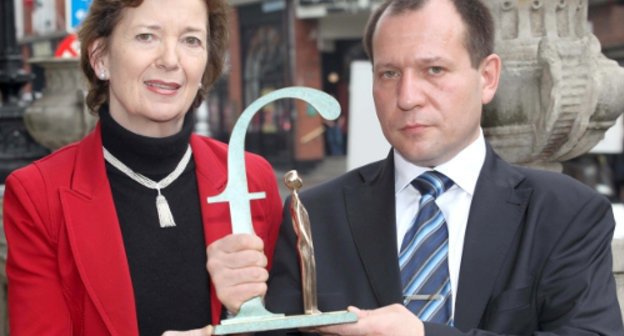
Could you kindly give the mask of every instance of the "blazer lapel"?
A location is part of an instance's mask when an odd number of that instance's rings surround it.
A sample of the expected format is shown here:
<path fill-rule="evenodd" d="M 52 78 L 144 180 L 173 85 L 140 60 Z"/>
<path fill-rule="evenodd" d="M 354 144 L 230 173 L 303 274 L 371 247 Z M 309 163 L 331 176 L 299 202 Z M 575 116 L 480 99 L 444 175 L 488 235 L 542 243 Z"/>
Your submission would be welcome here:
<path fill-rule="evenodd" d="M 211 147 L 197 135 L 193 134 L 190 141 L 196 166 L 196 171 L 201 208 L 206 244 L 208 245 L 217 239 L 231 233 L 231 226 L 229 214 L 229 204 L 225 203 L 215 203 L 209 204 L 207 199 L 222 192 L 226 186 L 227 176 L 226 157 L 219 159 Z"/>
<path fill-rule="evenodd" d="M 384 306 L 402 301 L 396 241 L 394 179 L 394 166 L 391 151 L 389 156 L 379 164 L 361 170 L 364 183 L 353 186 L 345 186 L 344 192 L 347 214 L 353 237 L 369 281 L 380 306 Z"/>
<path fill-rule="evenodd" d="M 231 232 L 231 224 L 229 208 L 229 204 L 225 203 L 217 203 L 209 204 L 206 198 L 219 194 L 224 190 L 227 180 L 227 168 L 224 163 L 228 160 L 224 157 L 220 160 L 210 146 L 198 136 L 193 134 L 190 141 L 196 166 L 196 173 L 204 232 L 206 246 Z M 222 305 L 217 298 L 214 286 L 211 286 L 211 307 L 212 323 L 215 324 L 220 320 L 222 309 Z"/>
<path fill-rule="evenodd" d="M 79 272 L 89 296 L 112 335 L 138 335 L 138 330 L 133 290 L 122 237 L 106 172 L 102 149 L 100 128 L 98 124 L 95 130 L 82 141 L 78 147 L 71 187 L 60 192 L 62 206 L 72 252 Z"/>
<path fill-rule="evenodd" d="M 531 190 L 515 188 L 524 177 L 520 173 L 498 157 L 488 144 L 487 156 L 474 193 L 465 235 L 455 313 L 455 326 L 463 330 L 478 326 L 492 292 L 494 284 L 501 269 L 517 232 L 521 225 Z"/>

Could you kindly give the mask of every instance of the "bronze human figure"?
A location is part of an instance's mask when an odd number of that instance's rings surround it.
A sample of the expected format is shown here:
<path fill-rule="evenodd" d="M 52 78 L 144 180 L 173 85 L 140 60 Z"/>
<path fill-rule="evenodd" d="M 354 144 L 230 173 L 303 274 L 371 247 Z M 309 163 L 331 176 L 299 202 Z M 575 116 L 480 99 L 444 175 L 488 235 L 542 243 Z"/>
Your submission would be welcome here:
<path fill-rule="evenodd" d="M 297 236 L 297 245 L 300 261 L 304 310 L 305 314 L 313 314 L 320 313 L 317 307 L 316 284 L 316 270 L 314 254 L 314 249 L 310 226 L 310 222 L 308 214 L 298 195 L 298 190 L 304 185 L 296 170 L 290 170 L 284 176 L 284 182 L 291 192 L 290 212 L 294 229 Z"/>

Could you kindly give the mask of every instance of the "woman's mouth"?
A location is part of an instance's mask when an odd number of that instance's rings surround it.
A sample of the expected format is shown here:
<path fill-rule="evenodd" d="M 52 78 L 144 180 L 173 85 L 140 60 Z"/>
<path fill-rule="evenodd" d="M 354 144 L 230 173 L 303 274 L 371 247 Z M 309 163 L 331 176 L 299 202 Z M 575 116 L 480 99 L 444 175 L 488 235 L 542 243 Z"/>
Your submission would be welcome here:
<path fill-rule="evenodd" d="M 181 86 L 180 84 L 173 82 L 167 82 L 161 81 L 152 80 L 144 82 L 148 89 L 153 92 L 160 94 L 167 95 L 171 95 L 175 93 Z"/>

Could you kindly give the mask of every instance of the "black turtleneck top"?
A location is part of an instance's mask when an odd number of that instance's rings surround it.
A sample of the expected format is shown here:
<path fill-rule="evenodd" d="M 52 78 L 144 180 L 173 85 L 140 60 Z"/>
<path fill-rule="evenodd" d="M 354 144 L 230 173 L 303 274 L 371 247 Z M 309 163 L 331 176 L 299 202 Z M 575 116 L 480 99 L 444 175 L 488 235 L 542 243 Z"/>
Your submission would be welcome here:
<path fill-rule="evenodd" d="M 195 165 L 192 159 L 180 177 L 161 191 L 167 200 L 176 223 L 176 227 L 160 228 L 156 207 L 157 191 L 139 184 L 106 162 L 106 168 L 121 229 L 132 280 L 140 335 L 145 336 L 161 335 L 165 330 L 185 330 L 203 327 L 210 323 L 209 277 L 206 267 L 205 243 L 195 171 Z M 159 181 L 173 171 L 186 151 L 193 128 L 193 117 L 190 111 L 185 118 L 183 128 L 178 134 L 163 138 L 146 137 L 130 132 L 113 120 L 105 107 L 100 113 L 103 146 L 114 156 L 134 171 L 142 174 L 155 181 Z"/>

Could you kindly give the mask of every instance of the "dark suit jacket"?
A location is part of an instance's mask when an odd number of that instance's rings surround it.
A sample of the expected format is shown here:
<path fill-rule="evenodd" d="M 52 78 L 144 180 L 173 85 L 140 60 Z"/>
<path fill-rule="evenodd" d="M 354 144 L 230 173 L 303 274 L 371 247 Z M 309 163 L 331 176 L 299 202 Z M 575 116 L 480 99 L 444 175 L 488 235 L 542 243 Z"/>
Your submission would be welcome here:
<path fill-rule="evenodd" d="M 24 168 L 15 171 L 7 178 L 4 199 L 4 227 L 8 243 L 8 255 L 7 266 L 10 327 L 12 335 L 57 335 L 61 336 L 138 335 L 136 310 L 130 273 L 118 220 L 106 171 L 99 125 L 96 130 L 79 142 L 68 146 Z M 232 232 L 228 203 L 207 203 L 206 199 L 223 192 L 227 181 L 227 146 L 214 140 L 193 134 L 190 139 L 195 165 L 206 245 Z M 250 191 L 267 191 L 267 198 L 252 202 L 251 209 L 255 231 L 265 242 L 265 250 L 270 261 L 281 217 L 281 202 L 273 170 L 265 160 L 256 155 L 246 154 L 246 162 Z M 219 322 L 222 307 L 211 285 L 211 301 L 212 323 Z"/>
<path fill-rule="evenodd" d="M 612 271 L 611 241 L 615 224 L 610 203 L 589 188 L 564 175 L 514 166 L 502 161 L 488 145 L 486 159 L 476 186 L 466 230 L 455 311 L 455 328 L 425 323 L 426 335 L 614 335 L 624 335 Z M 301 193 L 301 198 L 309 213 L 313 233 L 318 279 L 318 301 L 321 311 L 343 310 L 349 305 L 369 309 L 402 302 L 398 264 L 395 219 L 394 165 L 390 154 L 387 159 L 362 167 L 324 184 Z M 268 308 L 274 312 L 301 313 L 300 278 L 297 261 L 296 240 L 286 207 L 285 219 L 281 227 L 266 300 Z"/>

